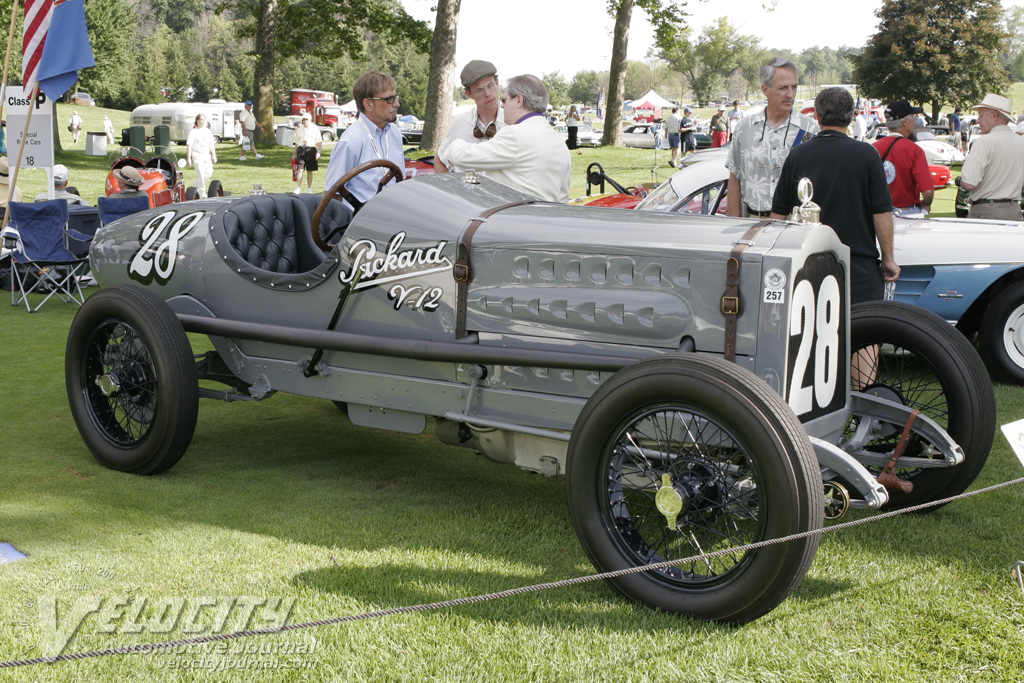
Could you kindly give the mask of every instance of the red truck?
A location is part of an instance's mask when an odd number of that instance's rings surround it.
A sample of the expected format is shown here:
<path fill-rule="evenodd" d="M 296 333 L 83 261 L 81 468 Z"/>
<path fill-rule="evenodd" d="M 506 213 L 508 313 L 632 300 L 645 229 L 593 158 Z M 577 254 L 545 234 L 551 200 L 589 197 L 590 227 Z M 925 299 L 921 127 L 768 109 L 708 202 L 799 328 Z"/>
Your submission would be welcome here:
<path fill-rule="evenodd" d="M 313 118 L 313 122 L 320 128 L 322 137 L 326 141 L 334 140 L 342 118 L 342 113 L 334 93 L 310 89 L 291 89 L 291 96 L 290 113 L 297 116 L 308 112 Z"/>

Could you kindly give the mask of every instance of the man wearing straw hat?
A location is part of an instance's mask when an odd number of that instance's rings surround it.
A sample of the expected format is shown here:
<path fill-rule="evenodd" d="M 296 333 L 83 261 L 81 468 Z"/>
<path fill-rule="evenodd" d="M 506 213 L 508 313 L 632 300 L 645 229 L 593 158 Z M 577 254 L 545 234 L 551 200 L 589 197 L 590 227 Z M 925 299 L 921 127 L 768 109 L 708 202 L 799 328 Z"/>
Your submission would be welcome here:
<path fill-rule="evenodd" d="M 137 169 L 130 166 L 126 166 L 114 170 L 112 173 L 118 184 L 119 188 L 119 192 L 109 195 L 110 198 L 116 198 L 120 199 L 141 196 L 146 196 L 146 193 L 140 189 L 145 181 Z"/>
<path fill-rule="evenodd" d="M 1024 139 L 1016 135 L 1008 125 L 1012 119 L 1012 100 L 989 92 L 980 104 L 971 108 L 978 111 L 977 123 L 983 135 L 972 144 L 971 151 L 963 165 L 961 174 L 956 183 L 970 192 L 971 206 L 969 218 L 1021 221 L 1021 193 L 1024 186 Z"/>

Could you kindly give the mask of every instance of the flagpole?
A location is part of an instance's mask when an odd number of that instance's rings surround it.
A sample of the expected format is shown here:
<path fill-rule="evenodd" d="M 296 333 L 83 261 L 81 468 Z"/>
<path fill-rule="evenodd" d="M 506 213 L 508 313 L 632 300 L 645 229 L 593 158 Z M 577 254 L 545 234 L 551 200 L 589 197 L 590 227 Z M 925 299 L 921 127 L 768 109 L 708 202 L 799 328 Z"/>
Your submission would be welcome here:
<path fill-rule="evenodd" d="M 13 0 L 8 42 L 2 77 L 0 81 L 0 92 L 3 96 L 0 99 L 0 121 L 3 121 L 3 114 L 6 97 L 7 74 L 8 74 L 10 58 L 12 50 L 17 12 L 18 0 Z M 9 206 L 13 196 L 15 186 L 14 182 L 10 182 L 8 187 L 7 210 L 4 211 L 4 217 L 0 229 L 5 228 L 9 222 Z M 19 164 L 20 162 L 20 152 L 19 154 Z M 10 164 L 8 164 L 9 168 L 10 175 Z"/>
<path fill-rule="evenodd" d="M 17 12 L 18 0 L 13 0 L 12 5 L 12 11 L 6 55 L 3 70 L 2 79 L 0 79 L 0 85 L 4 94 L 6 89 L 9 65 L 13 44 L 14 34 Z M 0 120 L 3 120 L 3 113 L 6 97 L 0 98 Z"/>
<path fill-rule="evenodd" d="M 36 99 L 39 93 L 39 82 L 33 82 L 31 92 L 24 130 L 20 142 L 16 162 L 13 166 L 8 162 L 9 170 L 9 184 L 8 209 L 5 213 L 3 224 L 0 228 L 8 226 L 10 213 L 9 207 L 15 192 L 16 184 L 25 145 L 27 140 L 30 123 L 35 105 Z"/>

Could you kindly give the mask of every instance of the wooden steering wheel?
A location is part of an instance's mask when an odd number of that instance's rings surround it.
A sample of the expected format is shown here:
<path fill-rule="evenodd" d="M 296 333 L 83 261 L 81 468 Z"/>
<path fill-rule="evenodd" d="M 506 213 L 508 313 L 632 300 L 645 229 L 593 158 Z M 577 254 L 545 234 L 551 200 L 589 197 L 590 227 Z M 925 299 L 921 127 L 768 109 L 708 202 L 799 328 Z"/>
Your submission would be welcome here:
<path fill-rule="evenodd" d="M 320 234 L 319 225 L 323 214 L 330 202 L 336 197 L 341 200 L 346 200 L 353 208 L 353 216 L 361 209 L 364 203 L 355 198 L 345 185 L 355 177 L 362 173 L 374 168 L 382 167 L 387 169 L 378 186 L 378 193 L 393 179 L 400 181 L 405 179 L 404 170 L 390 160 L 380 159 L 362 163 L 352 169 L 337 181 L 323 196 L 312 218 L 311 225 L 311 232 L 314 243 L 325 252 L 329 251 L 333 248 Z M 348 226 L 346 225 L 335 230 L 335 232 Z"/>

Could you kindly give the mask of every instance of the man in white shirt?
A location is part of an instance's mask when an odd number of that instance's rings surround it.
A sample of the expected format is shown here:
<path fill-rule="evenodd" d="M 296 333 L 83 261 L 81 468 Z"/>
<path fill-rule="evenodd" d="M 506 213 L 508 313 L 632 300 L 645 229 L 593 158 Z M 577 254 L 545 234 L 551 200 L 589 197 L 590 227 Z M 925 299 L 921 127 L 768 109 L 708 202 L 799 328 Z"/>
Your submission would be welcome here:
<path fill-rule="evenodd" d="M 83 122 L 77 111 L 73 111 L 69 123 L 69 131 L 71 132 L 73 139 L 73 143 L 77 144 L 81 131 Z"/>
<path fill-rule="evenodd" d="M 461 139 L 453 140 L 445 151 L 438 153 L 446 167 L 454 165 L 461 169 L 486 172 L 487 176 L 498 182 L 548 201 L 567 203 L 569 199 L 569 189 L 571 166 L 570 155 L 562 137 L 551 128 L 544 116 L 548 103 L 548 93 L 541 80 L 534 75 L 519 75 L 508 80 L 502 100 L 503 114 L 506 125 L 489 140 L 481 144 L 473 144 Z"/>
<path fill-rule="evenodd" d="M 255 145 L 255 131 L 258 127 L 261 133 L 264 131 L 263 127 L 256 119 L 252 111 L 253 103 L 247 100 L 244 104 L 244 109 L 240 114 L 238 119 L 242 126 L 242 131 L 243 139 L 248 139 L 250 148 L 257 160 L 264 158 L 264 155 L 257 153 Z M 240 157 L 241 162 L 246 160 L 246 150 L 243 142 L 242 151 Z"/>
<path fill-rule="evenodd" d="M 54 199 L 62 199 L 66 200 L 68 204 L 87 205 L 86 201 L 78 195 L 67 191 L 67 185 L 69 181 L 69 170 L 64 164 L 57 164 L 53 166 L 52 172 L 54 187 Z M 44 191 L 36 196 L 34 200 L 36 202 L 49 201 L 48 193 Z"/>
<path fill-rule="evenodd" d="M 305 169 L 307 182 L 307 192 L 311 194 L 313 174 L 318 168 L 318 161 L 321 155 L 322 140 L 319 128 L 312 123 L 310 114 L 304 113 L 301 117 L 300 124 L 296 129 L 294 135 L 294 146 L 292 159 L 296 162 L 297 178 L 296 176 L 297 186 L 294 191 L 295 194 L 300 194 L 302 190 L 302 174 Z"/>
<path fill-rule="evenodd" d="M 479 143 L 490 139 L 505 125 L 500 104 L 500 89 L 496 75 L 496 68 L 492 63 L 482 60 L 472 60 L 463 69 L 460 77 L 466 96 L 475 102 L 475 106 L 454 118 L 447 136 L 438 149 L 439 152 L 445 151 L 452 141 L 458 139 L 471 143 Z M 439 154 L 434 157 L 435 172 L 445 172 L 449 170 L 441 160 Z"/>

